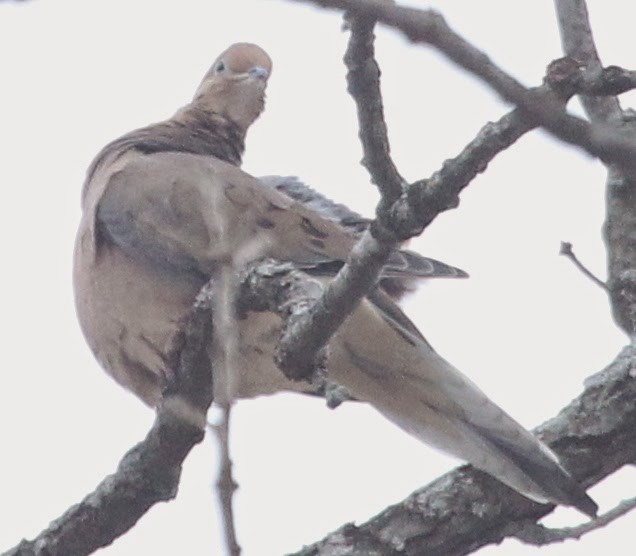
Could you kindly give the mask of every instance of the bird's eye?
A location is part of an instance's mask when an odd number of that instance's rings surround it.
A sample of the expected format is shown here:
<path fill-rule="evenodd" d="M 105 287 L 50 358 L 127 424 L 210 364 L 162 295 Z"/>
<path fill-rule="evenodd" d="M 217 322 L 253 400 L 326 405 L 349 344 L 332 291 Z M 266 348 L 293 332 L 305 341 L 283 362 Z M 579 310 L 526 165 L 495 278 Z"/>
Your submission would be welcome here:
<path fill-rule="evenodd" d="M 223 72 L 226 68 L 225 64 L 223 61 L 219 61 L 216 66 L 215 68 L 215 72 L 218 73 L 219 73 Z"/>

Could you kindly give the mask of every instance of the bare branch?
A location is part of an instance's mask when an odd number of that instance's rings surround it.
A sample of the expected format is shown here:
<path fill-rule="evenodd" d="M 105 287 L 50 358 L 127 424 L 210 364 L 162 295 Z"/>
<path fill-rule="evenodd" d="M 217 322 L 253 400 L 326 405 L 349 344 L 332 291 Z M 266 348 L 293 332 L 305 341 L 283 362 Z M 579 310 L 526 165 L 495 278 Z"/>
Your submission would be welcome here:
<path fill-rule="evenodd" d="M 363 235 L 351 253 L 346 264 L 311 308 L 288 324 L 287 331 L 280 344 L 277 363 L 289 379 L 310 379 L 316 367 L 314 357 L 362 298 L 377 281 L 383 267 L 399 239 L 404 240 L 420 233 L 439 213 L 457 206 L 459 193 L 494 157 L 536 125 L 518 110 L 494 124 L 488 124 L 457 158 L 446 162 L 443 168 L 429 179 L 413 184 L 392 204 L 384 197 L 377 210 L 378 218 Z M 376 60 L 359 57 L 372 56 L 370 29 L 356 22 L 352 28 L 352 36 L 347 58 L 351 73 L 350 82 L 356 79 L 355 67 L 369 63 L 376 80 L 371 85 L 375 106 L 381 106 Z M 551 64 L 549 73 L 551 86 L 537 89 L 538 98 L 551 98 L 556 96 L 552 88 L 561 86 L 573 91 L 573 85 L 564 85 L 579 76 L 577 64 L 566 60 Z M 402 179 L 391 173 L 395 169 L 388 153 L 388 140 L 371 142 L 365 147 L 365 157 L 376 157 L 383 162 L 369 166 L 370 171 L 378 171 L 378 175 L 372 177 L 377 184 L 388 173 L 396 179 Z M 370 113 L 360 107 L 366 102 L 363 96 L 355 96 L 361 115 L 361 137 L 378 129 L 386 130 L 381 108 Z M 397 180 L 388 190 L 391 197 L 397 184 Z M 362 33 L 365 39 L 355 38 L 354 33 Z M 358 84 L 352 90 L 358 91 Z"/>
<path fill-rule="evenodd" d="M 134 526 L 141 516 L 157 502 L 170 500 L 176 497 L 182 463 L 192 447 L 204 438 L 205 416 L 213 396 L 211 363 L 208 356 L 209 342 L 213 332 L 212 308 L 215 304 L 215 284 L 211 282 L 203 288 L 184 327 L 183 342 L 176 348 L 175 359 L 178 363 L 178 371 L 171 377 L 153 425 L 146 438 L 123 457 L 115 474 L 105 478 L 91 494 L 56 520 L 33 540 L 25 540 L 2 556 L 46 556 L 87 555 L 110 543 Z M 318 297 L 322 289 L 318 283 L 297 270 L 291 265 L 265 261 L 252 266 L 242 274 L 239 307 L 241 311 L 272 309 L 285 317 L 303 310 L 309 301 Z M 233 482 L 230 475 L 229 482 L 220 489 L 220 496 L 231 495 Z M 222 430 L 223 440 L 227 442 L 227 430 Z M 228 480 L 226 472 L 220 481 Z M 232 507 L 224 503 L 224 509 Z"/>
<path fill-rule="evenodd" d="M 537 546 L 542 546 L 573 539 L 579 539 L 584 535 L 588 533 L 602 528 L 636 508 L 636 497 L 623 501 L 611 510 L 590 521 L 574 527 L 556 528 L 558 529 L 550 528 L 538 523 L 529 523 L 516 529 L 513 536 L 525 543 Z"/>
<path fill-rule="evenodd" d="M 216 291 L 209 292 L 213 299 L 215 322 L 215 336 L 210 338 L 214 347 L 215 393 L 214 400 L 220 411 L 218 422 L 212 428 L 216 434 L 220 462 L 219 473 L 216 484 L 216 493 L 222 518 L 222 527 L 226 549 L 229 556 L 240 556 L 241 550 L 236 537 L 233 504 L 233 496 L 238 486 L 232 475 L 232 463 L 230 449 L 230 419 L 232 407 L 236 394 L 239 372 L 239 331 L 235 311 L 238 286 L 234 261 L 222 265 L 216 284 Z"/>
<path fill-rule="evenodd" d="M 435 219 L 437 215 L 458 205 L 458 195 L 479 173 L 484 171 L 490 161 L 536 125 L 522 110 L 516 109 L 496 122 L 487 124 L 457 157 L 446 161 L 443 167 L 428 179 L 417 182 L 408 187 L 403 195 L 391 206 L 378 208 L 378 219 L 383 223 L 372 222 L 370 232 L 365 233 L 349 258 L 348 263 L 327 287 L 324 293 L 310 310 L 288 324 L 287 332 L 279 345 L 279 365 L 288 377 L 297 380 L 310 378 L 315 370 L 314 354 L 324 347 L 333 333 L 377 279 L 395 243 L 394 238 L 406 239 L 418 234 Z M 533 89 L 536 98 L 552 98 L 556 96 L 565 97 L 574 94 L 580 81 L 580 67 L 575 61 L 566 58 L 554 61 L 549 67 L 545 82 L 550 84 Z"/>
<path fill-rule="evenodd" d="M 498 93 L 503 99 L 516 105 L 552 134 L 564 141 L 581 147 L 589 153 L 606 161 L 615 163 L 631 176 L 636 176 L 636 140 L 632 134 L 605 124 L 592 125 L 584 120 L 566 113 L 563 103 L 555 99 L 539 98 L 491 61 L 488 56 L 462 38 L 449 27 L 441 15 L 431 10 L 424 10 L 388 4 L 382 0 L 295 0 L 350 12 L 358 16 L 376 20 L 399 30 L 412 41 L 426 43 L 436 48 L 458 65 L 481 79 Z"/>
<path fill-rule="evenodd" d="M 248 311 L 269 311 L 278 314 L 286 323 L 286 327 L 278 346 L 277 362 L 287 377 L 293 380 L 317 380 L 324 375 L 324 370 L 321 366 L 322 358 L 316 359 L 316 355 L 324 344 L 307 335 L 300 335 L 297 322 L 300 317 L 314 316 L 314 311 L 310 310 L 321 297 L 323 291 L 322 287 L 317 281 L 307 280 L 305 275 L 289 263 L 279 263 L 270 259 L 246 266 L 241 275 L 237 309 L 239 316 Z M 330 337 L 330 331 L 317 330 L 317 335 Z M 318 319 L 316 326 L 322 326 L 322 320 Z"/>
<path fill-rule="evenodd" d="M 602 64 L 595 45 L 591 28 L 589 21 L 587 7 L 584 0 L 555 0 L 555 4 L 564 54 L 577 60 L 585 67 L 588 73 L 595 74 L 601 71 Z M 581 101 L 588 116 L 592 121 L 610 122 L 616 122 L 621 120 L 622 115 L 619 104 L 616 98 L 597 98 L 587 91 L 582 91 Z M 617 92 L 606 94 L 620 94 Z"/>
<path fill-rule="evenodd" d="M 204 413 L 212 399 L 212 380 L 210 362 L 207 355 L 207 347 L 212 328 L 210 304 L 200 297 L 185 327 L 182 348 L 176 355 L 179 362 L 179 372 L 172 380 L 152 427 L 145 439 L 129 451 L 122 459 L 115 474 L 107 477 L 80 503 L 72 507 L 32 541 L 23 541 L 3 556 L 61 556 L 71 554 L 78 556 L 90 554 L 99 548 L 107 545 L 130 529 L 148 509 L 158 502 L 173 499 L 177 493 L 182 463 L 192 447 L 204 438 Z"/>
<path fill-rule="evenodd" d="M 191 448 L 203 438 L 202 430 L 192 426 L 170 411 L 160 411 L 152 428 L 145 439 L 126 454 L 120 463 L 116 473 L 105 478 L 96 489 L 81 502 L 74 506 L 31 541 L 23 540 L 19 545 L 5 553 L 4 556 L 39 556 L 88 555 L 100 548 L 108 545 L 135 525 L 141 516 L 158 502 L 171 500 L 176 496 L 182 463 Z"/>
<path fill-rule="evenodd" d="M 597 113 L 609 122 L 609 117 L 605 117 L 606 111 L 601 112 L 601 105 L 605 103 L 618 105 L 617 99 L 613 97 L 636 88 L 636 71 L 630 70 L 616 66 L 609 66 L 592 71 L 588 70 L 582 75 L 582 82 L 578 92 L 584 98 L 591 108 L 587 110 L 588 115 L 593 119 L 595 118 L 594 114 Z M 587 97 L 591 97 L 596 101 L 593 105 Z M 619 117 L 623 113 L 617 112 L 614 117 Z"/>
<path fill-rule="evenodd" d="M 6 554 L 25 556 L 29 555 L 88 554 L 125 533 L 154 502 L 171 499 L 176 493 L 181 463 L 192 446 L 202 438 L 202 428 L 183 418 L 184 401 L 175 391 L 209 392 L 194 399 L 202 407 L 211 400 L 211 389 L 205 389 L 211 381 L 207 351 L 211 319 L 209 305 L 202 323 L 189 324 L 186 347 L 181 351 L 184 365 L 200 362 L 197 367 L 178 375 L 146 440 L 129 452 L 123 460 L 116 475 L 107 478 L 96 491 L 58 520 L 34 541 L 25 541 Z M 491 542 L 498 542 L 510 531 L 510 522 L 527 523 L 528 519 L 537 519 L 551 510 L 552 506 L 538 505 L 515 493 L 487 475 L 466 466 L 436 481 L 364 525 L 345 527 L 317 545 L 307 548 L 302 554 L 342 554 L 345 546 L 351 546 L 350 554 L 395 554 L 397 543 L 431 554 L 462 554 Z M 556 418 L 536 431 L 560 456 L 569 469 L 586 484 L 592 484 L 627 463 L 636 461 L 636 384 L 630 370 L 636 366 L 636 348 L 626 348 L 609 369 L 589 382 L 586 391 Z M 239 311 L 274 310 L 283 317 L 300 312 L 320 294 L 320 285 L 288 264 L 265 261 L 246 270 L 241 278 Z M 209 292 L 201 292 L 200 300 L 209 299 Z M 189 349 L 194 332 L 196 349 Z"/>
<path fill-rule="evenodd" d="M 382 228 L 377 222 L 373 222 L 368 230 L 363 233 L 344 266 L 309 310 L 288 322 L 285 333 L 278 346 L 277 363 L 289 379 L 310 379 L 317 365 L 314 358 L 360 301 L 377 282 L 385 263 L 398 244 L 398 238 L 394 236 L 391 230 Z M 364 163 L 382 195 L 380 207 L 389 205 L 402 194 L 403 181 L 391 159 L 379 85 L 379 68 L 373 56 L 373 24 L 354 17 L 350 19 L 351 31 L 349 44 L 345 58 L 348 69 L 349 90 L 355 100 L 359 117 L 359 133 L 364 152 Z"/>
<path fill-rule="evenodd" d="M 351 313 L 358 303 L 374 285 L 394 245 L 379 242 L 367 230 L 352 251 L 346 264 L 328 285 L 320 297 L 309 311 L 288 323 L 287 330 L 279 345 L 279 356 L 277 363 L 289 378 L 306 378 L 310 370 L 314 368 L 313 355 L 326 345 L 330 338 L 347 316 Z"/>
<path fill-rule="evenodd" d="M 218 505 L 221 510 L 223 530 L 227 551 L 230 556 L 238 556 L 242 553 L 236 537 L 233 502 L 233 496 L 238 487 L 233 477 L 232 464 L 230 453 L 230 420 L 232 405 L 227 405 L 220 408 L 221 413 L 218 423 L 209 426 L 217 438 L 218 451 L 220 455 L 220 467 L 215 490 L 217 494 Z"/>
<path fill-rule="evenodd" d="M 390 156 L 390 149 L 386 124 L 384 118 L 382 98 L 380 88 L 380 69 L 374 57 L 374 22 L 370 20 L 351 16 L 347 18 L 349 23 L 350 37 L 344 60 L 348 70 L 347 77 L 348 91 L 354 99 L 357 109 L 359 125 L 359 136 L 363 150 L 363 162 L 373 181 L 381 191 L 383 205 L 389 205 L 401 195 L 405 181 L 399 173 Z"/>
<path fill-rule="evenodd" d="M 420 233 L 442 212 L 456 207 L 459 203 L 459 194 L 480 173 L 484 171 L 493 159 L 529 131 L 537 127 L 536 121 L 529 117 L 521 109 L 515 109 L 496 122 L 486 124 L 477 135 L 456 157 L 446 160 L 443 166 L 429 178 L 420 180 L 408 186 L 405 194 L 392 206 L 384 217 L 397 235 L 403 238 L 411 237 Z M 550 63 L 543 86 L 530 90 L 537 99 L 549 99 L 558 96 L 565 99 L 574 94 L 580 81 L 580 68 L 576 62 L 566 57 Z"/>
<path fill-rule="evenodd" d="M 498 543 L 551 511 L 554 506 L 537 504 L 516 493 L 482 472 L 464 466 L 443 476 L 361 525 L 347 524 L 321 541 L 298 552 L 296 556 L 361 556 L 371 554 L 375 556 L 394 556 L 398 553 L 437 556 L 451 556 L 467 554 L 489 544 Z M 583 484 L 590 485 L 609 475 L 624 465 L 636 463 L 636 406 L 633 402 L 636 391 L 636 382 L 631 373 L 636 366 L 636 347 L 630 345 L 622 351 L 611 365 L 588 382 L 585 391 L 554 418 L 535 430 L 538 436 L 554 449 L 564 463 Z"/>
<path fill-rule="evenodd" d="M 561 242 L 559 254 L 565 256 L 570 259 L 579 270 L 587 277 L 597 285 L 607 292 L 608 288 L 604 282 L 598 278 L 588 269 L 580 262 L 574 253 L 572 248 L 572 244 L 568 242 Z"/>
<path fill-rule="evenodd" d="M 605 236 L 608 255 L 608 286 L 614 319 L 627 334 L 633 337 L 636 332 L 636 180 L 633 173 L 618 165 L 609 165 L 606 188 L 607 207 L 606 211 Z M 585 73 L 594 75 L 600 71 L 601 63 L 594 42 L 585 2 L 581 0 L 555 0 L 564 51 L 570 56 L 574 57 L 589 70 Z M 613 97 L 596 98 L 583 94 L 581 101 L 591 121 L 616 123 L 633 135 L 636 135 L 636 125 L 633 117 L 623 113 L 617 99 Z M 617 72 L 619 81 L 629 77 Z"/>

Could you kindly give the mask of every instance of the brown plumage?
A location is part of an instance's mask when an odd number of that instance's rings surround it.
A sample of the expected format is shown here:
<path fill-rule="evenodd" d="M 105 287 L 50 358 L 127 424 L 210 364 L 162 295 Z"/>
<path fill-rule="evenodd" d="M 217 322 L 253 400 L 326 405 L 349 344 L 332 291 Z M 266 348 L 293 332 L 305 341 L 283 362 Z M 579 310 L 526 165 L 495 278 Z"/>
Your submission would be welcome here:
<path fill-rule="evenodd" d="M 348 229 L 341 213 L 321 201 L 316 202 L 250 176 L 239 168 L 246 131 L 263 109 L 265 88 L 272 62 L 258 46 L 243 43 L 231 46 L 215 62 L 197 90 L 193 101 L 167 121 L 132 132 L 104 147 L 89 170 L 82 201 L 83 215 L 77 237 L 74 275 L 77 311 L 86 339 L 102 366 L 120 383 L 153 407 L 160 401 L 162 381 L 173 372 L 181 325 L 199 290 L 229 259 L 237 263 L 266 256 L 295 263 L 325 280 L 346 259 L 356 239 L 356 229 Z M 328 369 L 331 380 L 346 387 L 356 398 L 368 402 L 407 432 L 478 466 L 531 498 L 575 506 L 592 516 L 597 506 L 559 464 L 554 454 L 492 402 L 474 384 L 432 350 L 417 329 L 387 295 L 377 290 L 352 313 L 331 341 Z M 273 353 L 282 323 L 274 314 L 250 313 L 238 322 L 239 373 L 235 393 L 237 397 L 258 396 L 283 390 L 306 391 L 309 385 L 288 381 L 274 365 Z M 387 265 L 385 275 L 405 280 L 434 274 L 461 275 L 459 271 L 409 252 L 396 252 Z"/>

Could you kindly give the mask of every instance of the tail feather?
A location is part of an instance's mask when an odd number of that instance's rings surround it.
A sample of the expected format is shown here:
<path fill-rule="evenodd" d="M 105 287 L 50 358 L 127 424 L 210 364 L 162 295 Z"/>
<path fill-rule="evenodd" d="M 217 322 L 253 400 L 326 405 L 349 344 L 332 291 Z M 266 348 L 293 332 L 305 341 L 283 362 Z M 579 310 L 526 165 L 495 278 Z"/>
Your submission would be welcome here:
<path fill-rule="evenodd" d="M 432 350 L 425 340 L 399 322 L 406 318 L 402 313 L 399 320 L 382 312 L 378 304 L 364 302 L 348 319 L 331 344 L 329 369 L 333 379 L 347 388 L 355 398 L 367 401 L 408 433 L 437 448 L 469 462 L 534 500 L 573 506 L 589 516 L 596 515 L 597 507 L 595 503 L 561 465 L 553 452 L 494 403 L 472 382 Z"/>
<path fill-rule="evenodd" d="M 566 505 L 572 505 L 590 517 L 597 517 L 598 506 L 594 501 L 561 465 L 556 455 L 543 444 L 538 442 L 540 450 L 525 450 L 517 443 L 511 442 L 507 439 L 494 435 L 491 431 L 483 429 L 477 432 L 488 440 L 497 451 L 519 469 L 523 477 L 532 481 L 532 487 L 528 492 L 518 489 L 529 497 L 540 502 L 555 502 Z M 534 494 L 543 491 L 544 495 L 540 498 Z M 515 484 L 510 484 L 513 488 L 515 488 Z"/>

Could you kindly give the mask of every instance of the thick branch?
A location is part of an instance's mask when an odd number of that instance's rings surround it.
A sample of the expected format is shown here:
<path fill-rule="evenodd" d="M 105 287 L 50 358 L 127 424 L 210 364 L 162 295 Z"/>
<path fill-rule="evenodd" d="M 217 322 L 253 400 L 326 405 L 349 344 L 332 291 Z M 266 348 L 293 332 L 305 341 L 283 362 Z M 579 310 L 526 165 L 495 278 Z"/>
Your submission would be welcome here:
<path fill-rule="evenodd" d="M 100 548 L 108 545 L 131 528 L 157 502 L 172 500 L 176 496 L 182 463 L 191 448 L 203 438 L 202 430 L 185 422 L 169 411 L 160 411 L 152 428 L 145 439 L 131 450 L 121 461 L 116 473 L 105 478 L 96 489 L 81 502 L 72 507 L 32 541 L 23 540 L 19 545 L 5 553 L 4 556 L 47 556 L 88 555 Z"/>
<path fill-rule="evenodd" d="M 186 326 L 183 347 L 175 356 L 180 362 L 178 380 L 173 382 L 157 414 L 154 424 L 145 439 L 127 453 L 121 461 L 115 474 L 105 478 L 96 489 L 81 502 L 71 508 L 32 541 L 23 541 L 3 556 L 78 556 L 90 554 L 107 545 L 133 527 L 143 514 L 156 503 L 173 499 L 177 493 L 182 463 L 192 447 L 203 439 L 205 411 L 212 401 L 212 383 L 210 362 L 207 356 L 207 348 L 212 326 L 209 306 L 200 300 Z"/>
<path fill-rule="evenodd" d="M 205 348 L 209 340 L 209 315 L 190 329 L 181 358 L 183 365 L 191 364 L 168 394 L 146 439 L 124 457 L 116 474 L 104 480 L 95 492 L 55 522 L 34 541 L 24 541 L 6 554 L 15 555 L 89 554 L 127 531 L 154 503 L 173 498 L 176 493 L 181 463 L 193 445 L 202 439 L 202 424 L 185 417 L 191 415 L 181 393 L 190 390 L 209 393 L 197 397 L 195 404 L 207 404 L 211 398 L 209 367 Z M 490 542 L 497 542 L 512 531 L 510 523 L 526 523 L 548 513 L 552 507 L 532 503 L 483 473 L 465 467 L 441 478 L 361 527 L 347 526 L 319 544 L 306 549 L 302 554 L 396 554 L 396 543 L 409 548 L 404 554 L 463 554 Z M 627 463 L 636 461 L 636 383 L 629 372 L 636 366 L 636 348 L 624 351 L 610 368 L 589 383 L 586 392 L 538 432 L 560 455 L 568 468 L 587 485 L 595 482 Z M 249 269 L 241 279 L 240 311 L 274 310 L 283 317 L 300 312 L 320 294 L 321 286 L 290 265 L 265 261 Z"/>
<path fill-rule="evenodd" d="M 254 266 L 248 266 L 246 278 L 242 280 L 239 310 L 268 310 L 276 312 L 287 322 L 285 331 L 278 345 L 277 363 L 288 377 L 295 380 L 308 379 L 322 380 L 321 359 L 316 364 L 316 355 L 326 344 L 331 336 L 364 294 L 357 296 L 355 292 L 366 292 L 373 286 L 388 254 L 385 247 L 374 239 L 367 231 L 353 250 L 349 261 L 325 289 L 315 281 L 310 289 L 305 274 L 293 270 L 293 266 L 273 262 L 271 268 L 259 263 L 257 267 L 265 269 L 256 271 Z M 281 270 L 291 272 L 279 285 L 278 279 Z"/>
<path fill-rule="evenodd" d="M 298 552 L 298 556 L 388 556 L 403 555 L 452 556 L 468 554 L 483 546 L 500 542 L 551 511 L 553 506 L 537 504 L 515 493 L 486 474 L 464 466 L 440 478 L 362 525 L 345 525 L 321 541 Z M 568 469 L 587 486 L 609 475 L 624 465 L 636 463 L 636 383 L 630 371 L 636 367 L 636 347 L 625 348 L 608 368 L 591 379 L 582 395 L 569 404 L 557 416 L 534 431 L 556 451 Z"/>

